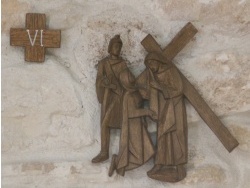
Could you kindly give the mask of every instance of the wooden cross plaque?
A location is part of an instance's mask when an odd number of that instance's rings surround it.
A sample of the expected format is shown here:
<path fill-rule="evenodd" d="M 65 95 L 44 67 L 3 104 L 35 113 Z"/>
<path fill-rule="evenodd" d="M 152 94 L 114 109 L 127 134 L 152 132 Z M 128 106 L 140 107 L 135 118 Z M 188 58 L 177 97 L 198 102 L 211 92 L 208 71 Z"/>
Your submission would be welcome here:
<path fill-rule="evenodd" d="M 26 16 L 26 27 L 25 29 L 17 28 L 11 28 L 10 31 L 10 45 L 13 46 L 20 46 L 25 47 L 25 61 L 32 62 L 44 62 L 45 58 L 45 54 L 46 48 L 60 48 L 61 40 L 61 31 L 59 30 L 50 30 L 46 29 L 46 18 L 45 14 L 27 13 Z"/>

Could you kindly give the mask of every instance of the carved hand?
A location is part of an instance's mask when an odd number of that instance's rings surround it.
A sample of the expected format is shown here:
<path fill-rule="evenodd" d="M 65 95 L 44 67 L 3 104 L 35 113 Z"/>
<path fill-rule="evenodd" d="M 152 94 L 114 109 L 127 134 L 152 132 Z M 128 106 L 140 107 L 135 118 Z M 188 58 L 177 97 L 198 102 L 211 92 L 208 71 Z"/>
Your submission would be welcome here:
<path fill-rule="evenodd" d="M 151 110 L 150 111 L 149 109 L 148 114 L 154 121 L 157 121 L 158 118 L 156 112 L 155 112 Z"/>
<path fill-rule="evenodd" d="M 116 89 L 116 85 L 111 83 L 109 79 L 106 77 L 105 76 L 102 80 L 102 86 L 107 88 Z"/>
<path fill-rule="evenodd" d="M 156 89 L 161 90 L 162 90 L 161 86 L 155 81 L 151 81 L 150 84 L 150 86 Z"/>

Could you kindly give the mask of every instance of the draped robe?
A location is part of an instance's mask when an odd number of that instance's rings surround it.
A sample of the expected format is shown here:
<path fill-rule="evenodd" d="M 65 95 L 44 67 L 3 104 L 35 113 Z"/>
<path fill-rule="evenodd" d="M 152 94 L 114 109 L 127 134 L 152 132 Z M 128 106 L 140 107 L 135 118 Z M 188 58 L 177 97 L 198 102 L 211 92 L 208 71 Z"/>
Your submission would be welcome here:
<path fill-rule="evenodd" d="M 168 165 L 176 165 L 183 164 L 187 163 L 187 154 L 188 150 L 187 143 L 187 124 L 186 111 L 183 94 L 183 89 L 182 80 L 177 69 L 172 66 L 167 68 L 161 72 L 156 73 L 154 76 L 155 81 L 158 83 L 161 89 L 157 93 L 158 101 L 150 101 L 151 103 L 158 102 L 158 118 L 157 147 L 157 151 L 155 160 L 155 164 Z M 150 79 L 154 79 L 151 76 Z"/>
<path fill-rule="evenodd" d="M 96 88 L 97 96 L 99 103 L 101 103 L 102 107 L 101 108 L 101 126 L 104 126 L 112 128 L 120 128 L 122 116 L 121 110 L 123 94 L 123 89 L 119 81 L 119 76 L 122 71 L 126 69 L 128 69 L 124 60 L 122 59 L 113 60 L 108 57 L 99 62 L 98 67 L 98 69 L 96 81 Z M 113 84 L 115 88 L 109 88 L 102 86 L 102 82 L 104 78 L 106 78 L 110 80 L 111 84 Z"/>
<path fill-rule="evenodd" d="M 169 65 L 164 65 L 161 71 L 156 73 L 152 73 L 150 69 L 146 68 L 147 74 L 145 74 L 144 82 L 143 87 L 140 91 L 144 98 L 149 100 L 150 109 L 156 112 L 158 117 L 157 126 L 157 147 L 155 160 L 155 164 L 164 165 L 176 165 L 183 164 L 187 163 L 187 154 L 188 150 L 187 141 L 187 124 L 186 111 L 183 94 L 183 89 L 182 80 L 177 69 L 175 67 L 168 64 Z"/>
<path fill-rule="evenodd" d="M 122 121 L 122 106 L 123 96 L 124 90 L 121 84 L 119 79 L 121 72 L 128 69 L 125 62 L 122 58 L 116 59 L 112 59 L 108 57 L 99 62 L 97 75 L 96 82 L 96 91 L 98 100 L 101 105 L 101 151 L 109 153 L 110 133 L 110 128 L 120 128 Z M 103 86 L 104 80 L 109 81 L 107 88 L 105 84 Z"/>
<path fill-rule="evenodd" d="M 120 144 L 116 165 L 117 170 L 130 170 L 136 168 L 140 166 L 149 160 L 154 154 L 154 148 L 151 139 L 147 130 L 147 123 L 146 125 L 145 117 L 141 117 L 140 112 L 142 109 L 142 99 L 138 91 L 126 91 L 124 95 L 123 102 L 123 115 L 121 131 Z"/>

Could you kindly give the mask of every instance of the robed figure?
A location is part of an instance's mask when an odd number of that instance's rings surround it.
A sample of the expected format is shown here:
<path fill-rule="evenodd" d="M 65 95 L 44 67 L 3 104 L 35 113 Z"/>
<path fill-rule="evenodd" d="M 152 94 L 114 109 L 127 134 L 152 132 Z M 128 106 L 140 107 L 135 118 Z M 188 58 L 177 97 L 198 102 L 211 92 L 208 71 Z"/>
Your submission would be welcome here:
<path fill-rule="evenodd" d="M 128 71 L 123 71 L 120 75 L 120 79 L 121 83 L 125 90 L 122 103 L 122 117 L 121 132 L 119 150 L 118 155 L 113 155 L 111 165 L 110 164 L 109 176 L 113 175 L 114 169 L 120 175 L 124 176 L 125 171 L 134 169 L 140 166 L 149 160 L 154 154 L 154 147 L 152 143 L 151 139 L 147 130 L 147 124 L 145 120 L 145 116 L 148 116 L 152 118 L 156 118 L 156 114 L 152 111 L 148 109 L 143 109 L 143 100 L 135 84 L 135 79 L 133 75 Z"/>
<path fill-rule="evenodd" d="M 98 69 L 96 81 L 96 91 L 98 100 L 101 105 L 101 150 L 99 154 L 94 158 L 92 160 L 93 164 L 107 160 L 109 157 L 110 129 L 113 128 L 120 128 L 122 123 L 122 110 L 123 96 L 124 90 L 121 84 L 120 80 L 120 76 L 121 72 L 125 70 L 129 71 L 125 61 L 120 57 L 121 47 L 122 49 L 122 42 L 119 35 L 117 35 L 111 39 L 109 44 L 108 51 L 110 55 L 102 60 L 98 64 Z"/>
<path fill-rule="evenodd" d="M 150 178 L 172 182 L 180 181 L 182 179 L 186 176 L 186 172 L 184 166 L 187 162 L 187 121 L 183 93 L 183 87 L 182 80 L 177 69 L 165 58 L 161 54 L 154 52 L 147 54 L 145 61 L 146 69 L 147 73 L 144 78 L 145 84 L 143 90 L 147 89 L 147 91 L 144 97 L 149 99 L 150 109 L 154 111 L 157 115 L 157 146 L 155 160 L 155 166 L 147 173 Z"/>

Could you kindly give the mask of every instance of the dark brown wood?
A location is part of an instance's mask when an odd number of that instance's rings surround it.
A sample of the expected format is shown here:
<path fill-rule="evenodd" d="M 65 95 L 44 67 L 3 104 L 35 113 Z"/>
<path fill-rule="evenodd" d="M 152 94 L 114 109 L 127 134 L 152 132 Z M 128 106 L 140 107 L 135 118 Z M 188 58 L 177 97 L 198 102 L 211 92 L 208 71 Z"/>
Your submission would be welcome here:
<path fill-rule="evenodd" d="M 184 92 L 185 96 L 192 105 L 196 110 L 200 116 L 209 127 L 214 133 L 228 151 L 229 152 L 233 151 L 239 144 L 235 137 L 234 137 L 226 127 L 216 115 L 197 91 L 194 87 L 183 74 L 181 74 L 183 82 L 184 88 Z"/>
<path fill-rule="evenodd" d="M 147 130 L 147 125 L 145 120 L 145 116 L 149 116 L 154 117 L 154 113 L 147 109 L 140 108 L 140 104 L 142 103 L 142 99 L 137 89 L 133 80 L 125 79 L 129 75 L 123 71 L 121 79 L 122 83 L 130 87 L 125 87 L 126 89 L 123 96 L 122 112 L 122 116 L 121 135 L 120 140 L 119 151 L 117 155 L 113 155 L 111 165 L 110 164 L 109 176 L 111 176 L 116 169 L 117 174 L 124 176 L 125 171 L 134 169 L 140 166 L 146 162 L 153 157 L 154 153 L 154 147 L 151 140 Z"/>
<path fill-rule="evenodd" d="M 43 47 L 48 48 L 60 48 L 60 30 L 43 30 Z M 27 35 L 27 33 L 26 29 L 17 29 L 11 28 L 11 45 L 14 46 L 30 46 L 30 42 L 29 37 L 25 36 Z M 40 40 L 36 40 L 34 44 L 35 47 L 40 46 Z M 41 35 L 39 31 L 37 34 L 37 39 L 40 39 Z M 32 34 L 31 32 L 31 36 L 33 39 L 35 31 Z"/>
<path fill-rule="evenodd" d="M 162 50 L 160 46 L 155 40 L 152 36 L 153 35 L 148 34 L 141 42 L 141 43 L 147 52 L 162 52 L 167 59 L 171 60 L 184 48 L 195 35 L 198 31 L 190 22 L 186 24 L 163 50 Z"/>
<path fill-rule="evenodd" d="M 61 31 L 59 30 L 50 30 L 46 29 L 46 18 L 45 14 L 39 14 L 30 13 L 26 14 L 26 27 L 25 29 L 21 29 L 11 28 L 10 31 L 10 45 L 13 46 L 20 46 L 25 47 L 25 61 L 34 62 L 44 62 L 45 58 L 45 54 L 46 48 L 60 48 L 61 42 Z M 32 42 L 34 42 L 33 46 Z"/>
<path fill-rule="evenodd" d="M 184 26 L 172 40 L 163 50 L 163 55 L 169 59 L 170 60 L 171 60 L 184 48 L 195 35 L 198 31 L 190 22 Z"/>
<path fill-rule="evenodd" d="M 153 51 L 157 52 L 162 51 L 161 47 L 160 46 L 155 40 L 151 34 L 148 34 L 141 42 L 141 43 L 147 52 L 155 52 Z"/>
<path fill-rule="evenodd" d="M 109 173 L 110 177 L 115 170 L 120 175 L 124 175 L 126 170 L 130 170 L 138 167 L 150 159 L 154 154 L 154 148 L 147 130 L 147 124 L 146 126 L 145 116 L 149 116 L 155 118 L 154 112 L 147 109 L 143 109 L 142 102 L 142 98 L 135 84 L 135 78 L 128 68 L 125 61 L 120 57 L 120 53 L 122 46 L 122 42 L 119 35 L 117 35 L 110 40 L 108 51 L 110 55 L 99 62 L 98 67 L 96 83 L 96 89 L 98 101 L 101 105 L 101 150 L 99 154 L 91 160 L 95 163 L 103 162 L 109 158 L 110 133 L 110 129 L 121 129 L 120 145 L 118 155 L 113 155 Z"/>
<path fill-rule="evenodd" d="M 110 40 L 108 51 L 110 55 L 99 62 L 96 83 L 96 89 L 98 100 L 101 105 L 101 151 L 96 157 L 92 159 L 92 163 L 97 163 L 107 160 L 109 156 L 110 129 L 115 128 L 121 129 L 119 152 L 112 156 L 111 164 L 109 170 L 109 177 L 116 171 L 119 175 L 124 176 L 125 171 L 134 169 L 143 164 L 155 155 L 155 165 L 147 174 L 150 178 L 167 182 L 175 182 L 180 181 L 186 177 L 186 172 L 185 165 L 188 160 L 188 134 L 186 109 L 184 100 L 186 97 L 194 107 L 205 122 L 215 134 L 230 153 L 239 143 L 222 123 L 193 86 L 171 61 L 187 44 L 194 36 L 198 30 L 189 22 L 174 38 L 163 51 L 160 46 L 151 35 L 147 35 L 141 42 L 145 49 L 149 52 L 145 59 L 146 68 L 136 80 L 134 76 L 129 70 L 124 60 L 120 57 L 120 53 L 122 46 L 122 42 L 118 34 Z M 147 116 L 157 123 L 157 142 L 155 151 L 151 140 L 147 130 L 147 123 L 145 118 Z M 143 108 L 143 100 L 149 100 L 149 109 Z"/>
<path fill-rule="evenodd" d="M 99 62 L 96 83 L 96 89 L 98 100 L 101 105 L 101 150 L 99 154 L 91 160 L 94 163 L 98 163 L 107 160 L 109 156 L 110 129 L 115 128 L 121 128 L 121 134 L 118 154 L 113 154 L 108 176 L 112 176 L 115 170 L 120 175 L 124 176 L 125 171 L 134 169 L 140 166 L 154 156 L 154 148 L 150 137 L 147 131 L 147 125 L 145 120 L 145 116 L 148 116 L 152 118 L 157 118 L 154 112 L 148 109 L 143 109 L 142 100 L 143 100 L 135 83 L 135 77 L 129 70 L 126 65 L 126 62 L 119 56 L 121 51 L 122 43 L 119 34 L 110 40 L 108 52 L 111 54 Z"/>
<path fill-rule="evenodd" d="M 26 29 L 45 29 L 46 27 L 46 15 L 44 14 L 31 13 L 27 13 L 26 16 Z"/>
<path fill-rule="evenodd" d="M 185 176 L 185 171 L 184 164 L 187 163 L 187 123 L 186 112 L 183 94 L 183 82 L 178 70 L 163 56 L 159 53 L 155 52 L 151 52 L 146 56 L 145 61 L 147 77 L 146 77 L 148 84 L 147 89 L 149 93 L 149 97 L 150 109 L 155 111 L 157 115 L 157 146 L 155 160 L 155 166 L 147 173 L 150 178 L 156 179 L 169 182 L 178 181 L 182 180 Z M 182 169 L 181 171 L 177 169 Z"/>
<path fill-rule="evenodd" d="M 151 35 L 149 35 L 141 42 L 144 47 L 149 53 L 145 59 L 145 63 L 147 68 L 137 79 L 137 83 L 140 88 L 142 96 L 150 101 L 150 108 L 158 114 L 158 129 L 157 146 L 155 166 L 147 173 L 150 178 L 156 179 L 161 181 L 174 182 L 182 180 L 187 175 L 183 164 L 187 163 L 187 140 L 186 115 L 184 109 L 186 104 L 178 102 L 183 101 L 182 96 L 185 96 L 194 107 L 202 118 L 222 143 L 226 149 L 230 152 L 239 144 L 237 141 L 214 113 L 191 83 L 188 80 L 171 61 L 186 44 L 190 41 L 197 31 L 191 23 L 188 23 L 176 36 L 163 51 L 161 48 Z M 178 149 L 178 143 L 178 142 L 183 149 Z M 181 118 L 185 122 L 178 122 Z M 165 107 L 160 107 L 165 103 L 166 103 Z M 163 124 L 164 120 L 168 123 Z M 178 156 L 184 157 L 183 160 Z M 177 78 L 181 78 L 179 82 Z M 179 94 L 175 93 L 179 90 Z M 172 108 L 170 104 L 176 104 L 172 106 Z M 158 97 L 162 95 L 164 97 Z"/>
<path fill-rule="evenodd" d="M 219 119 L 214 113 L 205 101 L 200 95 L 199 93 L 183 74 L 179 71 L 182 77 L 184 84 L 184 91 L 183 91 L 185 96 L 193 106 L 205 122 L 215 134 L 222 143 L 226 149 L 230 152 L 236 147 L 237 147 L 239 143 L 238 142 L 232 135 Z M 151 36 L 150 38 L 146 38 L 150 40 L 150 41 L 145 42 L 145 40 L 144 39 L 142 44 L 145 48 L 150 50 L 151 46 L 156 46 L 156 44 L 147 45 L 151 42 L 152 43 L 156 43 L 156 41 L 151 39 Z M 168 51 L 172 51 L 171 46 L 175 49 L 176 49 L 173 42 L 170 42 L 170 46 L 169 44 L 165 49 L 168 49 Z M 189 39 L 194 35 L 185 35 L 190 38 L 185 40 L 185 41 L 189 41 L 192 39 Z M 160 51 L 167 59 L 165 51 Z M 179 40 L 176 36 L 173 40 Z M 138 82 L 140 82 L 140 75 L 138 78 Z M 183 36 L 178 34 L 177 34 L 177 36 Z M 193 30 L 192 26 L 190 30 Z M 187 43 L 183 43 L 184 46 Z M 167 58 L 170 59 L 172 58 Z"/>

